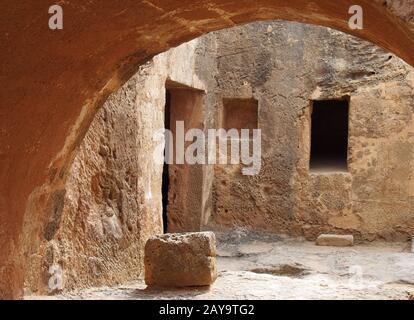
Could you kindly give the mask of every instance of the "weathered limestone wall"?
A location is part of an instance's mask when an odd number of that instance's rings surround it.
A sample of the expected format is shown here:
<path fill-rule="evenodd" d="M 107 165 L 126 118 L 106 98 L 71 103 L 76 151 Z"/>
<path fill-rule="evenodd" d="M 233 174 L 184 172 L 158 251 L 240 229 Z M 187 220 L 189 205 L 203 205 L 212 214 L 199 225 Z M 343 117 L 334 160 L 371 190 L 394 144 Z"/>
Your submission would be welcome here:
<path fill-rule="evenodd" d="M 218 88 L 216 95 L 219 113 L 223 98 L 256 98 L 259 103 L 259 126 L 262 131 L 262 170 L 258 176 L 251 177 L 243 176 L 238 166 L 215 166 L 214 197 L 214 209 L 207 228 L 224 228 L 243 227 L 293 235 L 314 239 L 322 232 L 352 233 L 360 240 L 384 239 L 389 240 L 407 240 L 414 232 L 414 136 L 413 114 L 414 106 L 414 70 L 396 57 L 369 43 L 330 29 L 294 23 L 277 22 L 252 24 L 216 34 L 218 47 Z M 310 100 L 339 98 L 350 95 L 349 173 L 315 174 L 309 172 L 310 126 Z"/>
<path fill-rule="evenodd" d="M 34 292 L 49 292 L 48 283 L 51 276 L 48 271 L 51 266 L 56 265 L 62 269 L 64 290 L 91 286 L 115 284 L 135 279 L 143 273 L 143 252 L 146 241 L 150 236 L 162 233 L 162 200 L 161 196 L 162 166 L 154 164 L 153 154 L 160 142 L 153 135 L 164 127 L 165 85 L 167 80 L 175 81 L 200 90 L 204 90 L 204 83 L 195 76 L 195 67 L 197 40 L 192 41 L 158 56 L 140 68 L 138 73 L 108 99 L 93 121 L 77 153 L 66 184 L 53 205 L 52 219 L 47 223 L 40 243 L 31 243 L 26 253 L 29 259 L 26 272 L 26 282 L 27 294 Z"/>
<path fill-rule="evenodd" d="M 256 0 L 185 1 L 179 0 L 151 2 L 140 0 L 125 0 L 121 7 L 110 1 L 91 0 L 87 1 L 68 0 L 63 4 L 65 15 L 64 30 L 47 30 L 49 0 L 0 3 L 2 40 L 0 53 L 2 102 L 0 118 L 0 298 L 21 298 L 23 286 L 23 271 L 26 260 L 23 251 L 29 237 L 29 244 L 38 241 L 39 234 L 27 234 L 23 226 L 24 221 L 31 221 L 36 232 L 44 227 L 42 216 L 37 215 L 33 208 L 42 207 L 49 194 L 56 194 L 58 198 L 69 167 L 80 144 L 94 116 L 107 96 L 125 83 L 141 64 L 157 54 L 208 32 L 254 21 L 281 19 L 325 25 L 366 38 L 387 48 L 414 65 L 413 0 L 358 0 L 364 8 L 364 27 L 361 31 L 348 29 L 349 7 L 355 4 L 354 0 L 337 0 L 333 6 L 331 0 L 306 1 L 302 0 Z"/>
<path fill-rule="evenodd" d="M 170 216 L 173 231 L 188 230 L 188 224 L 210 230 L 223 230 L 237 227 L 281 233 L 313 239 L 323 232 L 352 233 L 359 239 L 405 240 L 414 231 L 413 202 L 414 184 L 413 169 L 413 96 L 414 76 L 411 68 L 397 58 L 366 42 L 326 28 L 283 22 L 252 24 L 205 36 L 158 56 L 140 68 L 138 73 L 109 98 L 94 120 L 75 158 L 66 184 L 53 195 L 48 209 L 51 213 L 39 243 L 26 240 L 25 255 L 30 259 L 25 272 L 27 292 L 48 292 L 49 266 L 57 265 L 63 269 L 64 290 L 88 286 L 121 283 L 136 278 L 143 272 L 143 249 L 147 238 L 162 232 L 161 200 L 162 166 L 154 164 L 153 153 L 158 144 L 153 134 L 164 126 L 165 87 L 167 81 L 203 91 L 203 124 L 197 123 L 202 129 L 220 127 L 223 98 L 256 98 L 259 104 L 259 127 L 263 130 L 262 169 L 259 175 L 251 177 L 241 176 L 240 166 L 198 166 L 191 174 L 202 185 L 195 188 L 177 176 L 172 181 L 171 208 L 177 213 Z M 311 99 L 336 98 L 346 95 L 351 97 L 349 173 L 309 174 L 309 125 Z M 33 234 L 31 222 L 26 221 L 27 234 Z M 188 212 L 194 213 L 198 209 L 199 217 L 185 217 Z M 190 212 L 184 209 L 191 204 Z"/>

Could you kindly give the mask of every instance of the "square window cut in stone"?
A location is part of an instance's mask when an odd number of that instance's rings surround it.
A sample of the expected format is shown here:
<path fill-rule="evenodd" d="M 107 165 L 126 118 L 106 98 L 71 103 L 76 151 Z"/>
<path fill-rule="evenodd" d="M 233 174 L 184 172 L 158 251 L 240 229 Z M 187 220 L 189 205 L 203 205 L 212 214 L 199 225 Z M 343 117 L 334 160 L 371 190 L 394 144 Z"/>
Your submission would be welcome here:
<path fill-rule="evenodd" d="M 222 128 L 227 130 L 231 129 L 235 129 L 239 130 L 244 129 L 250 129 L 250 130 L 258 128 L 258 101 L 252 98 L 250 99 L 236 99 L 225 98 L 223 101 Z"/>

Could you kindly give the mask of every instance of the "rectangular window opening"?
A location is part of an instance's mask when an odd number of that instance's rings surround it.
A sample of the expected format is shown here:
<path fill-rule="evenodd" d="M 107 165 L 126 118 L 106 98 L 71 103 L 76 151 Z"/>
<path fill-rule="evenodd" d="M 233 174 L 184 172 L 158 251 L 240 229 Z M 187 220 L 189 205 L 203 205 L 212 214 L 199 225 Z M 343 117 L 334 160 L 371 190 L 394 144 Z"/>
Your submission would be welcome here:
<path fill-rule="evenodd" d="M 345 99 L 313 101 L 311 111 L 311 144 L 310 167 L 311 172 L 348 172 L 348 133 L 349 111 L 349 98 Z"/>

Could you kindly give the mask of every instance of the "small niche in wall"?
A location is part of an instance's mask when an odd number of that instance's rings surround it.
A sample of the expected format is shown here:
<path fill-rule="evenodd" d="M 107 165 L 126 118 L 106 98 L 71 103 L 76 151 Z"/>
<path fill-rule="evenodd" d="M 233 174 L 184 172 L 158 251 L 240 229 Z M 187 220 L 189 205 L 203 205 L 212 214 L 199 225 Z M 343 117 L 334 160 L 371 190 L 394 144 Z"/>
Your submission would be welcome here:
<path fill-rule="evenodd" d="M 310 172 L 348 172 L 348 139 L 349 117 L 349 98 L 338 99 L 312 101 L 311 110 L 311 141 Z"/>
<path fill-rule="evenodd" d="M 223 98 L 222 128 L 227 130 L 232 129 L 250 129 L 250 130 L 258 128 L 258 101 L 252 98 L 248 99 L 243 99 Z"/>

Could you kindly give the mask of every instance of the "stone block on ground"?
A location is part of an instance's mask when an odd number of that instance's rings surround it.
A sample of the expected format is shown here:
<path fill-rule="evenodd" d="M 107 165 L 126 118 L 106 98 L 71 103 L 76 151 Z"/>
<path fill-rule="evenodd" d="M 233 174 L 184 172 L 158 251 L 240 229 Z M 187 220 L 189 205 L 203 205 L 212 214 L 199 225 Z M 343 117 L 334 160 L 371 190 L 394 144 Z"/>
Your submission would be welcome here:
<path fill-rule="evenodd" d="M 317 238 L 316 243 L 319 246 L 329 246 L 344 247 L 353 246 L 354 244 L 354 237 L 351 235 L 340 235 L 326 234 L 322 234 Z"/>
<path fill-rule="evenodd" d="M 178 287 L 207 286 L 211 285 L 217 278 L 216 259 L 216 245 L 215 234 L 212 232 L 201 232 L 197 233 L 167 234 L 153 237 L 148 240 L 145 247 L 145 281 L 148 286 L 163 287 Z"/>

